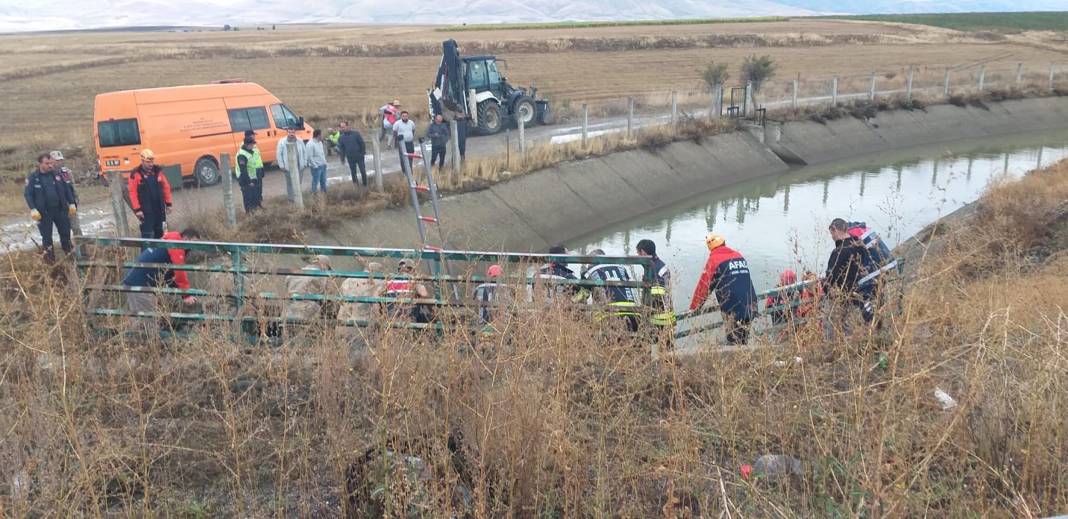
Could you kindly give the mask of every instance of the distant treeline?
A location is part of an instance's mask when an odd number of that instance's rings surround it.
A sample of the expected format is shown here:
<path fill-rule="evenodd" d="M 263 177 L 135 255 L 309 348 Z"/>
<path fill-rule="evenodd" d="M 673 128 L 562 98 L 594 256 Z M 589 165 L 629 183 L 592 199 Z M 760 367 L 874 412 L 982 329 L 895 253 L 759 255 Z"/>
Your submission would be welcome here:
<path fill-rule="evenodd" d="M 791 18 L 776 16 L 767 17 L 721 18 L 687 19 L 611 21 L 572 21 L 537 23 L 511 23 L 454 25 L 437 28 L 438 32 L 469 31 L 502 30 L 562 29 L 635 26 L 714 24 L 735 23 L 774 22 L 785 22 Z"/>
<path fill-rule="evenodd" d="M 983 30 L 1012 32 L 1032 30 L 1068 31 L 1068 11 L 1064 12 L 1022 12 L 958 13 L 899 14 L 843 16 L 837 16 L 832 18 L 843 19 L 920 24 L 964 31 L 979 31 Z"/>

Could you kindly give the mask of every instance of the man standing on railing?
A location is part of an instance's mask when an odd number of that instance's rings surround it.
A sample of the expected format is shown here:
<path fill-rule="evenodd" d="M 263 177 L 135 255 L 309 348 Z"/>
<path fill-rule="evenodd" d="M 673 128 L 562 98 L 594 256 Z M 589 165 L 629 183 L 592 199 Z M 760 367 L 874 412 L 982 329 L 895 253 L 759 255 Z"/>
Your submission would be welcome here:
<path fill-rule="evenodd" d="M 649 317 L 649 324 L 660 327 L 674 327 L 676 318 L 671 299 L 671 273 L 666 263 L 659 258 L 657 254 L 655 242 L 648 239 L 643 239 L 638 242 L 636 248 L 638 256 L 653 258 L 653 280 L 654 284 L 650 289 L 652 313 Z"/>
<path fill-rule="evenodd" d="M 185 270 L 175 270 L 162 267 L 151 267 L 150 264 L 163 264 L 184 265 L 186 251 L 181 248 L 148 247 L 143 250 L 135 261 L 143 265 L 129 269 L 122 281 L 123 286 L 141 288 L 146 290 L 126 292 L 128 310 L 132 312 L 155 312 L 157 308 L 157 294 L 153 289 L 160 287 L 169 287 L 187 290 L 191 287 Z M 172 231 L 163 234 L 162 239 L 170 241 L 197 240 L 201 235 L 195 228 L 188 228 L 180 232 Z M 181 301 L 190 305 L 198 302 L 194 295 L 183 295 Z"/>
<path fill-rule="evenodd" d="M 711 252 L 694 292 L 690 307 L 691 312 L 698 310 L 703 306 L 710 291 L 714 291 L 723 317 L 727 341 L 731 345 L 747 343 L 750 323 L 755 316 L 757 299 L 746 259 L 738 252 L 726 246 L 724 236 L 712 232 L 706 238 L 706 244 Z"/>
<path fill-rule="evenodd" d="M 141 222 L 140 227 L 141 237 L 148 239 L 160 239 L 163 235 L 163 228 L 172 205 L 172 192 L 171 187 L 161 167 L 154 162 L 154 154 L 152 150 L 146 148 L 141 151 L 140 155 L 141 163 L 131 171 L 128 177 L 128 188 L 131 206 L 135 215 Z"/>

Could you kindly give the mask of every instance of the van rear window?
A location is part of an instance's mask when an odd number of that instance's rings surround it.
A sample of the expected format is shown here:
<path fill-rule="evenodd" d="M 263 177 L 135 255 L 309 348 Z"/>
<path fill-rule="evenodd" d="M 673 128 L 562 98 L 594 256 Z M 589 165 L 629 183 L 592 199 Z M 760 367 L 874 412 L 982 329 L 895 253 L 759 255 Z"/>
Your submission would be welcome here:
<path fill-rule="evenodd" d="M 138 124 L 136 119 L 125 119 L 121 120 L 102 121 L 98 123 L 98 132 L 99 144 L 101 148 L 112 147 L 138 145 L 141 143 Z"/>
<path fill-rule="evenodd" d="M 243 132 L 249 130 L 257 130 L 269 128 L 270 126 L 267 115 L 267 110 L 263 107 L 246 108 L 232 109 L 228 110 L 229 117 L 232 129 L 232 132 Z"/>

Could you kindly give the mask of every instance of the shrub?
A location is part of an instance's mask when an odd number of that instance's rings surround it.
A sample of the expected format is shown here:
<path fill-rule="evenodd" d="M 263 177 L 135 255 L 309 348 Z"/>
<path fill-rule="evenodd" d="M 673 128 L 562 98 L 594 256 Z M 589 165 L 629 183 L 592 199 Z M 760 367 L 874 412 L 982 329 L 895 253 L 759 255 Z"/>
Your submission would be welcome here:
<path fill-rule="evenodd" d="M 744 59 L 741 69 L 741 77 L 744 82 L 752 82 L 754 91 L 759 91 L 764 82 L 774 76 L 777 67 L 770 55 L 759 56 L 751 55 Z"/>
<path fill-rule="evenodd" d="M 701 73 L 702 79 L 708 88 L 710 92 L 714 92 L 716 86 L 723 85 L 730 76 L 725 63 L 716 63 L 713 61 L 706 66 Z"/>

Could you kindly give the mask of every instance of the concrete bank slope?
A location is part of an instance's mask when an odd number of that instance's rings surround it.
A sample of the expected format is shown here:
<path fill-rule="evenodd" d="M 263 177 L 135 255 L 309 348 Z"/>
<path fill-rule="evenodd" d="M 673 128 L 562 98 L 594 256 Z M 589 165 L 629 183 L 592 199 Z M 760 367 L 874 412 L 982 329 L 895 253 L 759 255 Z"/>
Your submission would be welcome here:
<path fill-rule="evenodd" d="M 443 229 L 448 247 L 476 250 L 544 251 L 549 246 L 711 190 L 751 178 L 785 172 L 790 167 L 748 132 L 736 132 L 695 141 L 676 142 L 656 150 L 635 150 L 566 163 L 499 183 L 485 190 L 447 197 L 441 201 Z M 412 209 L 406 208 L 383 211 L 334 229 L 322 238 L 335 243 L 390 247 L 412 247 L 419 241 Z M 441 243 L 436 231 L 432 227 L 432 243 Z"/>
<path fill-rule="evenodd" d="M 739 182 L 788 171 L 788 162 L 818 164 L 892 150 L 967 139 L 996 137 L 1021 132 L 1068 128 L 1068 96 L 989 103 L 988 108 L 937 105 L 923 110 L 883 112 L 868 120 L 845 118 L 824 123 L 808 122 L 769 123 L 765 128 L 708 137 L 699 142 L 682 141 L 654 150 L 634 150 L 563 164 L 502 182 L 485 190 L 448 197 L 441 202 L 444 236 L 449 248 L 476 250 L 544 251 L 548 247 L 677 202 Z M 411 248 L 419 244 L 413 211 L 407 208 L 383 211 L 307 238 L 313 243 Z M 434 229 L 431 243 L 441 243 Z"/>
<path fill-rule="evenodd" d="M 871 119 L 862 120 L 851 117 L 820 123 L 807 121 L 803 122 L 770 123 L 764 128 L 763 141 L 775 152 L 790 162 L 804 164 L 820 164 L 883 151 L 977 138 L 988 138 L 1022 132 L 1062 129 L 1068 127 L 1068 97 L 1046 97 L 987 103 L 987 108 L 969 106 L 937 105 L 921 110 L 898 110 L 879 113 Z"/>

